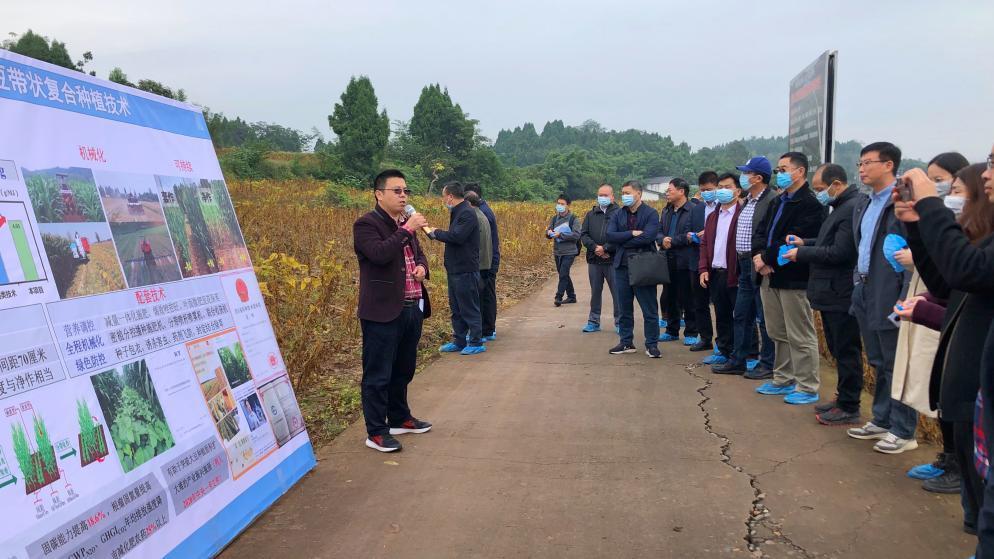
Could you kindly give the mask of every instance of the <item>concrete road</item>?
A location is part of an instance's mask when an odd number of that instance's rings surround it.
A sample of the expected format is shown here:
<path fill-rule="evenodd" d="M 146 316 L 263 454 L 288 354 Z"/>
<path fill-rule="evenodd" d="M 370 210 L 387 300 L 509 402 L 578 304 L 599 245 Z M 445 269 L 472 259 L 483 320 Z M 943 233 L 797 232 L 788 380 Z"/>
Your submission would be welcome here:
<path fill-rule="evenodd" d="M 319 466 L 226 550 L 221 557 L 314 558 L 753 557 L 965 558 L 972 554 L 973 539 L 962 532 L 958 497 L 928 494 L 903 474 L 910 465 L 933 459 L 936 449 L 928 446 L 906 455 L 888 456 L 872 452 L 870 442 L 848 439 L 842 429 L 817 425 L 809 406 L 792 407 L 775 397 L 755 395 L 752 381 L 714 375 L 678 342 L 662 344 L 663 359 L 651 360 L 642 351 L 641 327 L 637 329 L 638 354 L 612 356 L 606 351 L 618 341 L 611 327 L 594 334 L 580 333 L 587 314 L 586 263 L 578 262 L 572 272 L 581 303 L 553 307 L 554 282 L 500 316 L 497 339 L 482 356 L 443 355 L 416 377 L 410 391 L 414 413 L 436 425 L 428 434 L 401 436 L 404 451 L 385 455 L 366 448 L 361 421 L 318 452 Z M 833 385 L 821 389 L 830 398 Z"/>

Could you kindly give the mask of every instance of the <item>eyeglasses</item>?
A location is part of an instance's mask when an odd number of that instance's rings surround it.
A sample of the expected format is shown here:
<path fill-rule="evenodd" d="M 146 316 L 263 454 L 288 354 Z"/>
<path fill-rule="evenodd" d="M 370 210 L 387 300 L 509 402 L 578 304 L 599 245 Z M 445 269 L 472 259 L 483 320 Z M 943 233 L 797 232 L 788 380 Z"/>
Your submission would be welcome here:
<path fill-rule="evenodd" d="M 409 196 L 414 192 L 410 189 L 392 188 L 393 189 L 382 188 L 377 190 L 393 192 L 395 195 L 400 196 L 402 192 L 403 194 Z"/>
<path fill-rule="evenodd" d="M 793 172 L 793 169 L 783 168 L 777 168 L 773 170 L 775 174 L 785 173 L 789 174 L 789 173 Z"/>
<path fill-rule="evenodd" d="M 988 157 L 986 161 L 988 171 L 994 169 L 994 153 L 993 153 L 988 156 Z"/>
<path fill-rule="evenodd" d="M 886 161 L 880 160 L 868 160 L 866 161 L 861 161 L 856 164 L 857 168 L 860 168 L 864 166 L 868 165 L 872 163 L 882 163 Z"/>

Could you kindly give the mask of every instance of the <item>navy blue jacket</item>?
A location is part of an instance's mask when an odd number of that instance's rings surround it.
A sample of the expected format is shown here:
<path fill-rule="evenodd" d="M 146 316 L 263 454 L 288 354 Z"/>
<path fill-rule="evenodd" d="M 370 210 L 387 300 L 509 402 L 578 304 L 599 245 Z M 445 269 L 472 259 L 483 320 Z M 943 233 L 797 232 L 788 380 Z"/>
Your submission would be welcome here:
<path fill-rule="evenodd" d="M 495 214 L 484 199 L 480 204 L 479 208 L 489 221 L 490 227 L 493 253 L 492 262 L 490 270 L 491 274 L 496 274 L 500 261 L 499 240 L 498 229 Z"/>
<path fill-rule="evenodd" d="M 634 238 L 628 225 L 628 217 L 631 212 L 627 207 L 613 213 L 609 222 L 606 235 L 609 242 L 616 247 L 613 264 L 614 268 L 627 266 L 627 258 L 631 253 L 653 250 L 659 228 L 659 220 L 657 211 L 643 202 L 636 211 L 636 225 L 633 229 L 643 231 L 640 236 Z"/>
<path fill-rule="evenodd" d="M 692 231 L 692 213 L 696 205 L 688 200 L 683 206 L 677 210 L 672 205 L 668 205 L 662 212 L 657 240 L 661 248 L 664 237 L 670 236 L 671 226 L 676 219 L 675 232 L 672 237 L 671 248 L 666 252 L 671 266 L 675 265 L 677 270 L 696 270 L 700 252 L 694 250 L 697 245 L 687 239 L 687 234 Z"/>
<path fill-rule="evenodd" d="M 436 229 L 431 236 L 437 240 L 445 243 L 444 256 L 444 267 L 449 274 L 479 272 L 479 224 L 475 210 L 465 199 L 450 210 L 450 226 L 449 230 Z"/>

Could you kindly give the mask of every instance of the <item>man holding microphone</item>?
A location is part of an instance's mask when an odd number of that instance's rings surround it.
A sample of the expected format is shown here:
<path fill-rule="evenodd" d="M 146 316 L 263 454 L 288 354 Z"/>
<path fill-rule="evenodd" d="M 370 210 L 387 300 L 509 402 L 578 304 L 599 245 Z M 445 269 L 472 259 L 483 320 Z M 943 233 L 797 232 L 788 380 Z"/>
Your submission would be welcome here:
<path fill-rule="evenodd" d="M 407 387 L 413 378 L 416 366 L 417 348 L 422 332 L 422 321 L 430 316 L 430 302 L 423 281 L 428 278 L 428 261 L 417 240 L 416 231 L 428 223 L 419 213 L 405 214 L 409 191 L 403 172 L 392 169 L 381 172 L 373 181 L 375 208 L 358 219 L 353 225 L 354 245 L 360 271 L 358 313 L 363 337 L 361 398 L 367 433 L 366 446 L 382 452 L 400 451 L 403 447 L 392 435 L 427 432 L 432 427 L 430 423 L 416 419 L 411 413 L 407 399 Z"/>

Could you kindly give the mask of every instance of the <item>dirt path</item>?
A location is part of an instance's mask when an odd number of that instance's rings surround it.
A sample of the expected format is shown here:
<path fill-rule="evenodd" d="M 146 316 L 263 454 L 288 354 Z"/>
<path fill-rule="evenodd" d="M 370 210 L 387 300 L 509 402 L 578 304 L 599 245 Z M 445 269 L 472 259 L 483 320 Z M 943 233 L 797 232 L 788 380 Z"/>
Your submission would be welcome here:
<path fill-rule="evenodd" d="M 958 497 L 927 494 L 903 474 L 910 465 L 933 458 L 933 447 L 895 458 L 872 452 L 868 443 L 847 438 L 842 430 L 818 426 L 808 410 L 756 395 L 749 380 L 716 376 L 696 364 L 702 356 L 673 343 L 663 344 L 663 360 L 651 360 L 642 353 L 612 357 L 606 350 L 618 341 L 612 330 L 581 335 L 587 312 L 586 269 L 578 262 L 573 273 L 581 304 L 553 308 L 554 282 L 500 316 L 497 339 L 481 357 L 443 356 L 412 383 L 411 400 L 416 414 L 436 424 L 429 434 L 404 436 L 405 451 L 387 456 L 365 448 L 361 421 L 318 452 L 319 466 L 221 555 L 226 559 L 249 557 L 437 558 L 614 557 L 968 557 L 972 539 L 961 532 Z"/>

